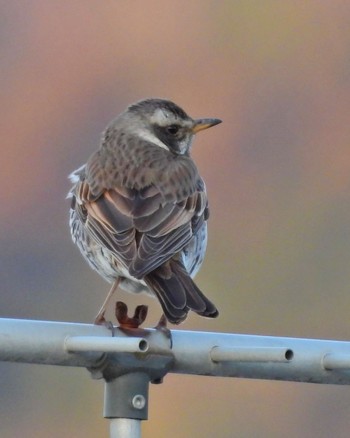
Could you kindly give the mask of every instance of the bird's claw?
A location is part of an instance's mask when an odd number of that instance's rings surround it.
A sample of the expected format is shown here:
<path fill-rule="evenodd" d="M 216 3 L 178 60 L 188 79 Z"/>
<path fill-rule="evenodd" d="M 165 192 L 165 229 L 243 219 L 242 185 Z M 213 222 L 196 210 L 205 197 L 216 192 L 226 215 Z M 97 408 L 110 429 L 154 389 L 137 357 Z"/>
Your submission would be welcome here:
<path fill-rule="evenodd" d="M 94 321 L 94 325 L 100 325 L 104 326 L 109 330 L 111 330 L 112 334 L 113 337 L 114 335 L 114 327 L 112 322 L 105 319 L 105 312 L 102 313 L 97 315 Z"/>
<path fill-rule="evenodd" d="M 95 319 L 94 321 L 94 325 L 104 325 L 106 322 L 105 316 L 105 312 L 98 314 Z"/>
<path fill-rule="evenodd" d="M 155 328 L 159 330 L 162 330 L 167 329 L 167 320 L 164 314 L 163 313 L 159 320 Z"/>
<path fill-rule="evenodd" d="M 157 326 L 156 324 L 155 329 L 160 331 L 164 333 L 169 340 L 170 342 L 170 348 L 172 348 L 172 336 L 171 331 L 167 326 L 167 322 L 168 322 L 164 314 L 163 313 L 159 320 Z"/>

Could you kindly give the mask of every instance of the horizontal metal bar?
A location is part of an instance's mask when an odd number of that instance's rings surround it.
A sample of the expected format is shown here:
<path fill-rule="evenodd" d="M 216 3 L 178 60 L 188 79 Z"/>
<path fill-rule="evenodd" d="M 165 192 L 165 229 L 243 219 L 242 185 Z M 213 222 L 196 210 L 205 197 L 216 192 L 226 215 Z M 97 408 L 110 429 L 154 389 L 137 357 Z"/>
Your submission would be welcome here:
<path fill-rule="evenodd" d="M 164 365 L 160 357 L 166 355 L 171 358 L 171 362 L 165 372 L 215 376 L 268 379 L 338 384 L 350 384 L 350 342 L 294 338 L 171 330 L 171 349 L 165 341 L 159 330 L 151 329 L 123 331 L 115 327 L 114 339 L 136 339 L 136 345 L 141 339 L 147 341 L 149 349 L 142 354 L 134 354 L 126 353 L 125 361 L 121 361 L 123 354 L 118 354 L 118 360 L 112 361 L 111 366 L 117 366 L 122 362 L 123 367 L 135 367 L 146 372 L 151 361 L 153 369 Z M 0 319 L 0 360 L 5 361 L 91 367 L 98 365 L 104 353 L 91 349 L 80 353 L 67 351 L 67 339 L 74 343 L 73 339 L 83 337 L 94 338 L 93 342 L 101 345 L 107 340 L 113 339 L 112 332 L 103 326 L 57 322 Z"/>
<path fill-rule="evenodd" d="M 240 362 L 288 362 L 293 358 L 293 354 L 292 350 L 286 348 L 272 347 L 232 347 L 226 348 L 215 346 L 210 352 L 210 357 L 212 361 L 217 362 L 231 361 Z"/>
<path fill-rule="evenodd" d="M 69 352 L 112 352 L 117 353 L 115 352 L 145 353 L 149 349 L 149 345 L 146 339 L 138 337 L 112 337 L 114 338 L 103 337 L 105 338 L 89 336 L 73 336 L 65 338 L 64 345 L 65 349 Z"/>
<path fill-rule="evenodd" d="M 350 342 L 310 339 L 278 337 L 237 334 L 190 332 L 176 330 L 172 331 L 174 363 L 170 372 L 178 373 L 217 376 L 294 381 L 314 383 L 343 384 L 350 384 L 350 371 L 342 369 L 331 371 L 325 369 L 323 365 L 323 359 L 326 354 L 350 354 Z M 213 361 L 211 356 L 213 347 L 219 347 L 219 352 L 230 351 L 225 359 L 232 359 L 231 352 L 236 349 L 240 354 L 244 352 L 239 360 Z M 285 351 L 286 357 L 284 361 L 262 360 L 262 352 L 276 348 L 280 351 Z M 258 349 L 262 349 L 255 360 L 246 360 L 248 354 L 245 350 L 251 350 L 253 354 L 257 354 Z"/>
<path fill-rule="evenodd" d="M 38 321 L 15 319 L 8 319 L 4 318 L 0 320 L 0 360 L 6 361 L 58 365 L 75 366 L 81 366 L 85 367 L 93 364 L 99 360 L 103 354 L 98 352 L 89 352 L 85 354 L 76 354 L 68 352 L 64 347 L 65 339 L 69 336 L 90 336 L 99 337 L 103 339 L 111 337 L 111 331 L 107 327 L 102 325 L 82 324 L 60 322 Z"/>

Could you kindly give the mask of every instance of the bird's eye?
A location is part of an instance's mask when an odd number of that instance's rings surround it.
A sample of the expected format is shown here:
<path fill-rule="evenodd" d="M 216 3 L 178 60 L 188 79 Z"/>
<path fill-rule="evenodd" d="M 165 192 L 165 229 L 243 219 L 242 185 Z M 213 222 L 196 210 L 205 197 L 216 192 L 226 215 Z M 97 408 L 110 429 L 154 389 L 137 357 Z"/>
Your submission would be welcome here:
<path fill-rule="evenodd" d="M 166 128 L 166 129 L 168 133 L 172 135 L 176 135 L 178 133 L 179 129 L 180 128 L 176 125 L 171 125 Z"/>

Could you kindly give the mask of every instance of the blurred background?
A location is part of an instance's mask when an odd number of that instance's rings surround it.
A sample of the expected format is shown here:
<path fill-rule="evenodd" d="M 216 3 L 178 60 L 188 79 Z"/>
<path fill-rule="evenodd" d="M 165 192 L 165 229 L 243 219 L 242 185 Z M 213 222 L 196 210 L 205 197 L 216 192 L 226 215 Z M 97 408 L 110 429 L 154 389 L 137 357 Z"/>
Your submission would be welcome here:
<path fill-rule="evenodd" d="M 110 286 L 91 271 L 71 242 L 68 226 L 67 175 L 83 163 L 97 147 L 100 135 L 107 123 L 132 102 L 149 96 L 173 99 L 193 117 L 221 117 L 225 123 L 197 136 L 192 153 L 207 184 L 211 209 L 208 253 L 196 282 L 222 311 L 219 320 L 206 320 L 192 314 L 180 329 L 350 340 L 350 194 L 350 25 L 350 2 L 340 1 L 182 1 L 39 1 L 26 2 L 15 0 L 0 4 L 1 143 L 0 182 L 0 317 L 86 322 L 91 323 Z M 149 421 L 143 424 L 143 438 L 172 437 L 349 437 L 350 388 L 294 383 L 168 375 L 163 385 L 151 386 Z M 91 380 L 86 370 L 0 363 L 0 434 L 2 438 L 21 436 L 41 438 L 108 436 L 108 421 L 102 418 L 103 383 Z M 132 307 L 142 303 L 150 304 L 149 327 L 155 324 L 161 314 L 158 302 L 121 293 L 120 297 Z"/>

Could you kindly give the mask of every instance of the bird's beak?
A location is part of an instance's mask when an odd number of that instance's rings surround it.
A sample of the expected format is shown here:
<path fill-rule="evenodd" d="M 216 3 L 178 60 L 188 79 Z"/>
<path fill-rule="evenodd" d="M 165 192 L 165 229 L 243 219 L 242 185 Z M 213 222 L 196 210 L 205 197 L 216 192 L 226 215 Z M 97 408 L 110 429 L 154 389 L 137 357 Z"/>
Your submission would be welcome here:
<path fill-rule="evenodd" d="M 206 129 L 216 125 L 222 122 L 222 120 L 214 118 L 206 118 L 204 119 L 198 119 L 194 121 L 194 124 L 192 129 L 192 133 L 195 134 L 198 132 Z"/>

